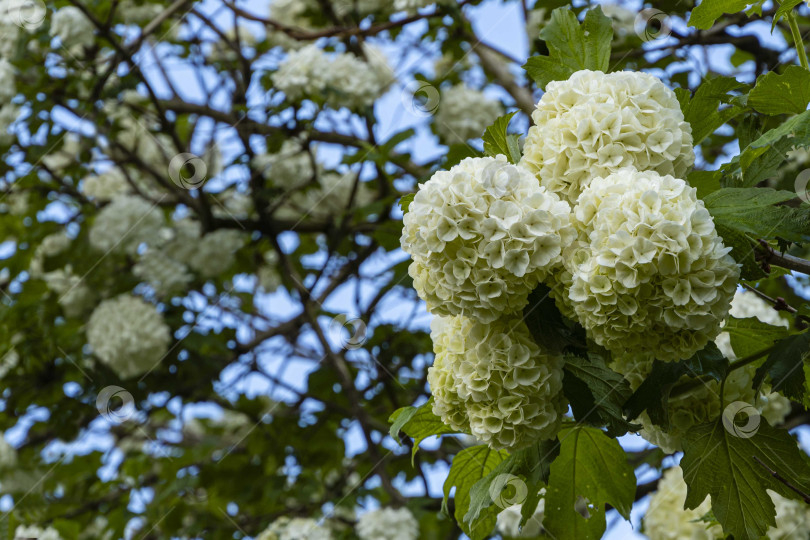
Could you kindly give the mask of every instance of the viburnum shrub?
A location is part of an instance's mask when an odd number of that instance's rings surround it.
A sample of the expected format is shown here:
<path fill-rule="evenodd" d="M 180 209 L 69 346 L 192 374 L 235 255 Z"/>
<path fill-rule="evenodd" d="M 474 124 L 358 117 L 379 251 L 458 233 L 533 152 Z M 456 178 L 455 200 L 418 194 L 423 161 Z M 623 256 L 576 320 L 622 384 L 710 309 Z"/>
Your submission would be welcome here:
<path fill-rule="evenodd" d="M 787 430 L 770 427 L 784 422 L 791 399 L 807 405 L 804 362 L 810 351 L 805 303 L 795 307 L 764 293 L 763 277 L 782 274 L 775 267 L 807 271 L 808 262 L 784 254 L 810 235 L 810 212 L 804 192 L 776 191 L 766 184 L 786 150 L 810 146 L 810 71 L 798 36 L 801 66 L 761 77 L 752 90 L 731 79 L 707 79 L 694 95 L 683 89 L 672 90 L 652 73 L 610 70 L 611 22 L 598 8 L 588 10 L 582 24 L 568 8 L 557 8 L 540 33 L 549 55 L 530 57 L 524 68 L 544 92 L 531 115 L 532 124 L 526 133 L 508 133 L 510 115 L 499 119 L 483 134 L 485 157 L 469 157 L 421 184 L 405 209 L 402 247 L 411 257 L 412 283 L 434 317 L 431 335 L 435 357 L 427 377 L 433 398 L 421 406 L 401 409 L 392 416 L 394 427 L 417 439 L 450 432 L 470 434 L 480 445 L 456 454 L 444 490 L 455 487 L 455 515 L 464 531 L 473 538 L 486 538 L 497 514 L 498 530 L 509 537 L 596 538 L 604 532 L 606 503 L 627 518 L 636 494 L 633 468 L 615 438 L 633 432 L 667 453 L 683 452 L 681 467 L 669 468 L 651 500 L 642 531 L 651 538 L 803 538 L 810 534 L 810 468 Z M 694 170 L 696 143 L 734 118 L 755 130 L 740 140 L 741 155 L 713 171 Z M 721 14 L 704 1 L 689 21 L 708 25 Z M 782 6 L 773 21 L 784 15 L 794 29 L 793 3 Z M 758 113 L 787 116 L 769 129 Z M 786 103 L 797 95 L 800 105 L 794 110 Z"/>
<path fill-rule="evenodd" d="M 810 4 L 792 0 L 0 0 L 0 540 L 246 540 L 510 540 L 515 539 L 810 539 L 810 459 L 806 451 L 810 421 L 810 72 L 807 59 Z"/>

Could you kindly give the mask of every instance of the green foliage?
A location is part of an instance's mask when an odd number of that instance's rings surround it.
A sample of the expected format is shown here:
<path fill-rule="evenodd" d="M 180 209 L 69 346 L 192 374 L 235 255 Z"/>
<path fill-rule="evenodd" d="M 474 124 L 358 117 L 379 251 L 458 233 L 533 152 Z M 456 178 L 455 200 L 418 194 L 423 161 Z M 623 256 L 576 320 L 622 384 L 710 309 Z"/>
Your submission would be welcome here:
<path fill-rule="evenodd" d="M 801 401 L 807 392 L 803 367 L 805 359 L 810 352 L 810 331 L 790 336 L 776 343 L 765 361 L 757 370 L 754 382 L 755 387 L 759 387 L 767 374 L 771 382 L 771 386 L 774 391 L 780 391 L 793 400 Z"/>
<path fill-rule="evenodd" d="M 599 539 L 605 530 L 605 504 L 609 504 L 628 520 L 635 496 L 636 484 L 633 468 L 628 462 L 625 454 L 618 442 L 596 428 L 577 426 L 560 432 L 560 455 L 552 462 L 546 496 L 544 526 L 553 537 L 563 540 Z"/>
<path fill-rule="evenodd" d="M 801 489 L 810 485 L 810 467 L 804 459 L 795 440 L 786 431 L 774 428 L 762 421 L 753 434 L 725 427 L 722 418 L 717 421 L 697 426 L 688 432 L 684 441 L 684 454 L 681 463 L 688 488 L 686 508 L 697 508 L 709 494 L 712 500 L 712 511 L 726 534 L 732 534 L 736 540 L 753 540 L 761 538 L 770 526 L 775 525 L 773 503 L 766 490 L 772 490 L 787 498 L 797 498 L 797 494 L 773 477 L 757 460 L 763 462 L 769 469 L 789 478 Z"/>
<path fill-rule="evenodd" d="M 757 239 L 774 239 L 778 237 L 793 242 L 802 242 L 806 236 L 810 235 L 810 206 L 804 205 L 797 208 L 779 204 L 796 198 L 796 193 L 785 191 L 778 191 L 768 188 L 723 188 L 709 194 L 703 199 L 707 208 L 714 218 L 718 230 L 722 236 L 725 229 L 749 235 Z M 739 253 L 732 252 L 732 256 L 738 257 Z"/>
<path fill-rule="evenodd" d="M 485 154 L 492 157 L 502 154 L 512 163 L 516 164 L 520 161 L 521 153 L 519 142 L 519 135 L 515 134 L 508 134 L 507 129 L 511 119 L 518 112 L 514 111 L 497 119 L 493 125 L 487 128 L 483 136 L 484 148 Z"/>
<path fill-rule="evenodd" d="M 565 357 L 565 363 L 563 385 L 565 396 L 571 404 L 575 420 L 598 426 L 607 426 L 607 434 L 612 437 L 620 436 L 628 432 L 637 430 L 640 426 L 631 424 L 624 418 L 622 407 L 632 393 L 629 385 L 622 375 L 618 374 L 607 366 L 602 356 L 591 353 L 587 358 L 570 354 Z"/>
<path fill-rule="evenodd" d="M 565 80 L 574 72 L 585 69 L 606 72 L 610 69 L 610 46 L 613 35 L 611 19 L 603 14 L 600 7 L 591 8 L 586 14 L 584 22 L 580 25 L 575 14 L 566 6 L 555 9 L 552 13 L 551 20 L 541 31 L 540 36 L 545 42 L 549 52 L 549 56 L 531 56 L 523 67 L 542 90 L 550 81 Z"/>
<path fill-rule="evenodd" d="M 693 9 L 689 18 L 689 25 L 700 30 L 706 30 L 710 29 L 716 20 L 725 14 L 732 14 L 740 12 L 753 2 L 746 0 L 702 0 L 699 5 Z M 762 4 L 761 0 L 757 3 Z"/>
<path fill-rule="evenodd" d="M 801 4 L 805 0 L 786 0 L 783 2 L 781 2 L 773 17 L 772 28 L 772 33 L 780 19 L 793 10 L 797 6 Z"/>
<path fill-rule="evenodd" d="M 490 474 L 498 465 L 509 457 L 508 452 L 492 450 L 487 445 L 479 445 L 464 449 L 454 456 L 451 467 L 443 488 L 443 507 L 446 511 L 450 493 L 455 487 L 454 503 L 455 507 L 454 514 L 457 522 L 466 534 L 474 540 L 480 540 L 486 538 L 494 527 L 499 507 L 490 507 L 483 510 L 473 524 L 469 524 L 464 521 L 464 516 L 468 513 L 471 502 L 471 490 L 476 483 Z"/>
<path fill-rule="evenodd" d="M 790 65 L 785 68 L 784 73 L 768 72 L 758 78 L 756 85 L 751 91 L 748 98 L 748 105 L 757 111 L 768 115 L 791 114 L 798 114 L 805 111 L 810 100 L 810 71 L 798 66 Z"/>
<path fill-rule="evenodd" d="M 776 342 L 784 339 L 790 334 L 790 330 L 780 326 L 776 326 L 764 323 L 754 317 L 746 318 L 740 318 L 730 317 L 722 330 L 729 334 L 731 347 L 738 358 L 745 358 L 769 348 Z"/>
<path fill-rule="evenodd" d="M 723 125 L 742 112 L 744 108 L 736 104 L 728 105 L 735 96 L 729 93 L 746 85 L 731 77 L 719 76 L 704 80 L 695 92 L 694 96 L 690 96 L 688 90 L 680 89 L 676 90 L 685 119 L 692 127 L 693 142 L 697 145 Z M 721 104 L 726 106 L 721 108 Z"/>
<path fill-rule="evenodd" d="M 399 441 L 400 430 L 413 439 L 412 458 L 416 453 L 421 442 L 430 436 L 457 433 L 457 432 L 442 422 L 432 411 L 433 398 L 419 407 L 410 406 L 401 408 L 394 412 L 389 419 L 391 425 L 389 433 L 393 439 Z"/>
<path fill-rule="evenodd" d="M 479 519 L 486 519 L 486 511 L 495 503 L 498 512 L 507 504 L 525 504 L 522 512 L 527 518 L 534 514 L 538 501 L 537 493 L 548 483 L 551 464 L 560 453 L 560 443 L 555 439 L 547 441 L 539 441 L 525 448 L 513 452 L 508 458 L 501 462 L 485 477 L 475 483 L 470 490 L 470 505 L 464 520 L 472 530 L 476 530 Z"/>

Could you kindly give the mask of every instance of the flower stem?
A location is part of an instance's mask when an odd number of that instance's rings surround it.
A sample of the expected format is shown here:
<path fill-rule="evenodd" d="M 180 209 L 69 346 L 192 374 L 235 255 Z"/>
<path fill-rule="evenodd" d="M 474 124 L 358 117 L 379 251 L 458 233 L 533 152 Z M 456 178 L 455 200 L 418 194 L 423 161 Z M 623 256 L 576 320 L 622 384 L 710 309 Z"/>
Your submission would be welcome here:
<path fill-rule="evenodd" d="M 791 10 L 787 15 L 787 19 L 790 27 L 794 43 L 798 53 L 800 62 L 804 69 L 810 70 L 810 65 L 809 67 L 805 48 L 795 15 Z"/>

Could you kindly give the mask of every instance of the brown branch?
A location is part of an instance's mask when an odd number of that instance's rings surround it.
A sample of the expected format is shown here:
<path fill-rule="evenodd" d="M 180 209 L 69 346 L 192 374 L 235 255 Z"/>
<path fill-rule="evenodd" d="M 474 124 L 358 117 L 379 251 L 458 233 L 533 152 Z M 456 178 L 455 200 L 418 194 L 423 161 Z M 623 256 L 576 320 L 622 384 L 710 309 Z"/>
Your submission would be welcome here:
<path fill-rule="evenodd" d="M 799 495 L 803 499 L 806 504 L 810 504 L 810 495 L 802 491 L 781 475 L 766 465 L 760 458 L 756 456 L 751 457 L 760 465 L 768 471 L 771 476 Z"/>

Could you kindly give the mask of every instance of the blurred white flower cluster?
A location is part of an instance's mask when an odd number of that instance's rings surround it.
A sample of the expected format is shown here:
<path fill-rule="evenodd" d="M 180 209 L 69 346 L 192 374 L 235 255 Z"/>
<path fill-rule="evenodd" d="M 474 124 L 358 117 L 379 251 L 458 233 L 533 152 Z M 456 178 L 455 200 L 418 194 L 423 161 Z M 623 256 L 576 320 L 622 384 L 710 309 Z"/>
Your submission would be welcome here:
<path fill-rule="evenodd" d="M 604 177 L 624 167 L 655 171 L 661 174 L 684 178 L 688 168 L 694 163 L 691 126 L 685 121 L 675 94 L 653 75 L 639 72 L 617 72 L 608 74 L 584 70 L 574 73 L 567 81 L 550 81 L 532 116 L 534 124 L 529 130 L 524 146 L 521 164 L 536 173 L 542 185 L 575 203 L 581 192 L 593 178 Z"/>
<path fill-rule="evenodd" d="M 427 302 L 429 310 L 438 315 L 462 315 L 489 323 L 502 315 L 516 312 L 526 306 L 528 295 L 561 261 L 562 248 L 574 239 L 575 232 L 570 223 L 570 206 L 540 186 L 530 172 L 499 158 L 467 158 L 449 170 L 436 172 L 428 182 L 421 185 L 405 217 L 401 242 L 403 249 L 413 257 L 409 270 L 420 297 Z"/>
<path fill-rule="evenodd" d="M 642 532 L 651 540 L 678 540 L 686 538 L 696 540 L 718 540 L 726 537 L 720 525 L 704 519 L 711 509 L 711 500 L 709 496 L 695 509 L 684 509 L 687 492 L 687 486 L 683 478 L 683 471 L 678 465 L 665 471 L 658 484 L 657 491 L 651 495 L 648 509 L 643 518 Z M 765 536 L 770 540 L 798 540 L 807 538 L 810 534 L 810 511 L 804 502 L 785 498 L 774 492 L 768 492 L 776 508 L 776 526 L 769 529 Z"/>
<path fill-rule="evenodd" d="M 542 522 L 544 517 L 545 499 L 541 497 L 533 514 L 521 529 L 520 524 L 522 517 L 522 504 L 518 504 L 507 507 L 497 515 L 496 527 L 498 532 L 507 539 L 530 538 L 536 538 L 544 533 Z M 541 496 L 545 495 L 545 487 L 539 491 Z"/>
<path fill-rule="evenodd" d="M 128 378 L 143 374 L 159 363 L 167 352 L 171 339 L 171 332 L 161 315 L 153 305 L 139 298 L 126 293 L 117 297 L 103 301 L 94 311 L 87 324 L 86 330 L 88 343 L 98 357 L 122 378 Z"/>
<path fill-rule="evenodd" d="M 298 50 L 291 51 L 275 72 L 273 78 L 275 88 L 283 92 L 287 99 L 294 102 L 304 99 L 322 100 L 327 106 L 338 109 L 344 106 L 355 111 L 371 105 L 380 97 L 395 78 L 382 52 L 370 46 L 362 47 L 364 59 L 350 53 L 329 53 L 312 43 Z"/>
<path fill-rule="evenodd" d="M 503 108 L 500 102 L 487 97 L 483 92 L 469 87 L 464 84 L 458 84 L 441 92 L 438 108 L 434 120 L 434 125 L 436 132 L 442 141 L 447 144 L 463 144 L 469 139 L 481 137 L 485 129 L 495 121 L 503 112 Z"/>
<path fill-rule="evenodd" d="M 360 540 L 417 540 L 419 536 L 419 524 L 408 508 L 384 508 L 366 513 L 360 516 L 356 526 L 356 533 Z"/>
<path fill-rule="evenodd" d="M 286 517 L 280 517 L 273 522 L 268 528 L 257 536 L 255 540 L 332 540 L 332 532 L 327 528 L 318 524 L 314 519 L 296 517 L 292 518 Z"/>
<path fill-rule="evenodd" d="M 42 540 L 61 540 L 61 537 L 57 530 L 51 527 L 44 528 L 36 526 L 28 526 L 20 525 L 15 529 L 14 540 L 29 540 L 33 539 Z"/>
<path fill-rule="evenodd" d="M 539 439 L 554 438 L 568 404 L 562 394 L 563 358 L 542 351 L 532 338 L 524 322 L 519 318 L 504 317 L 488 324 L 458 316 L 454 317 L 435 317 L 430 325 L 435 355 L 434 365 L 428 370 L 428 378 L 434 398 L 433 412 L 454 429 L 467 432 L 496 449 L 510 449 L 519 448 Z"/>

